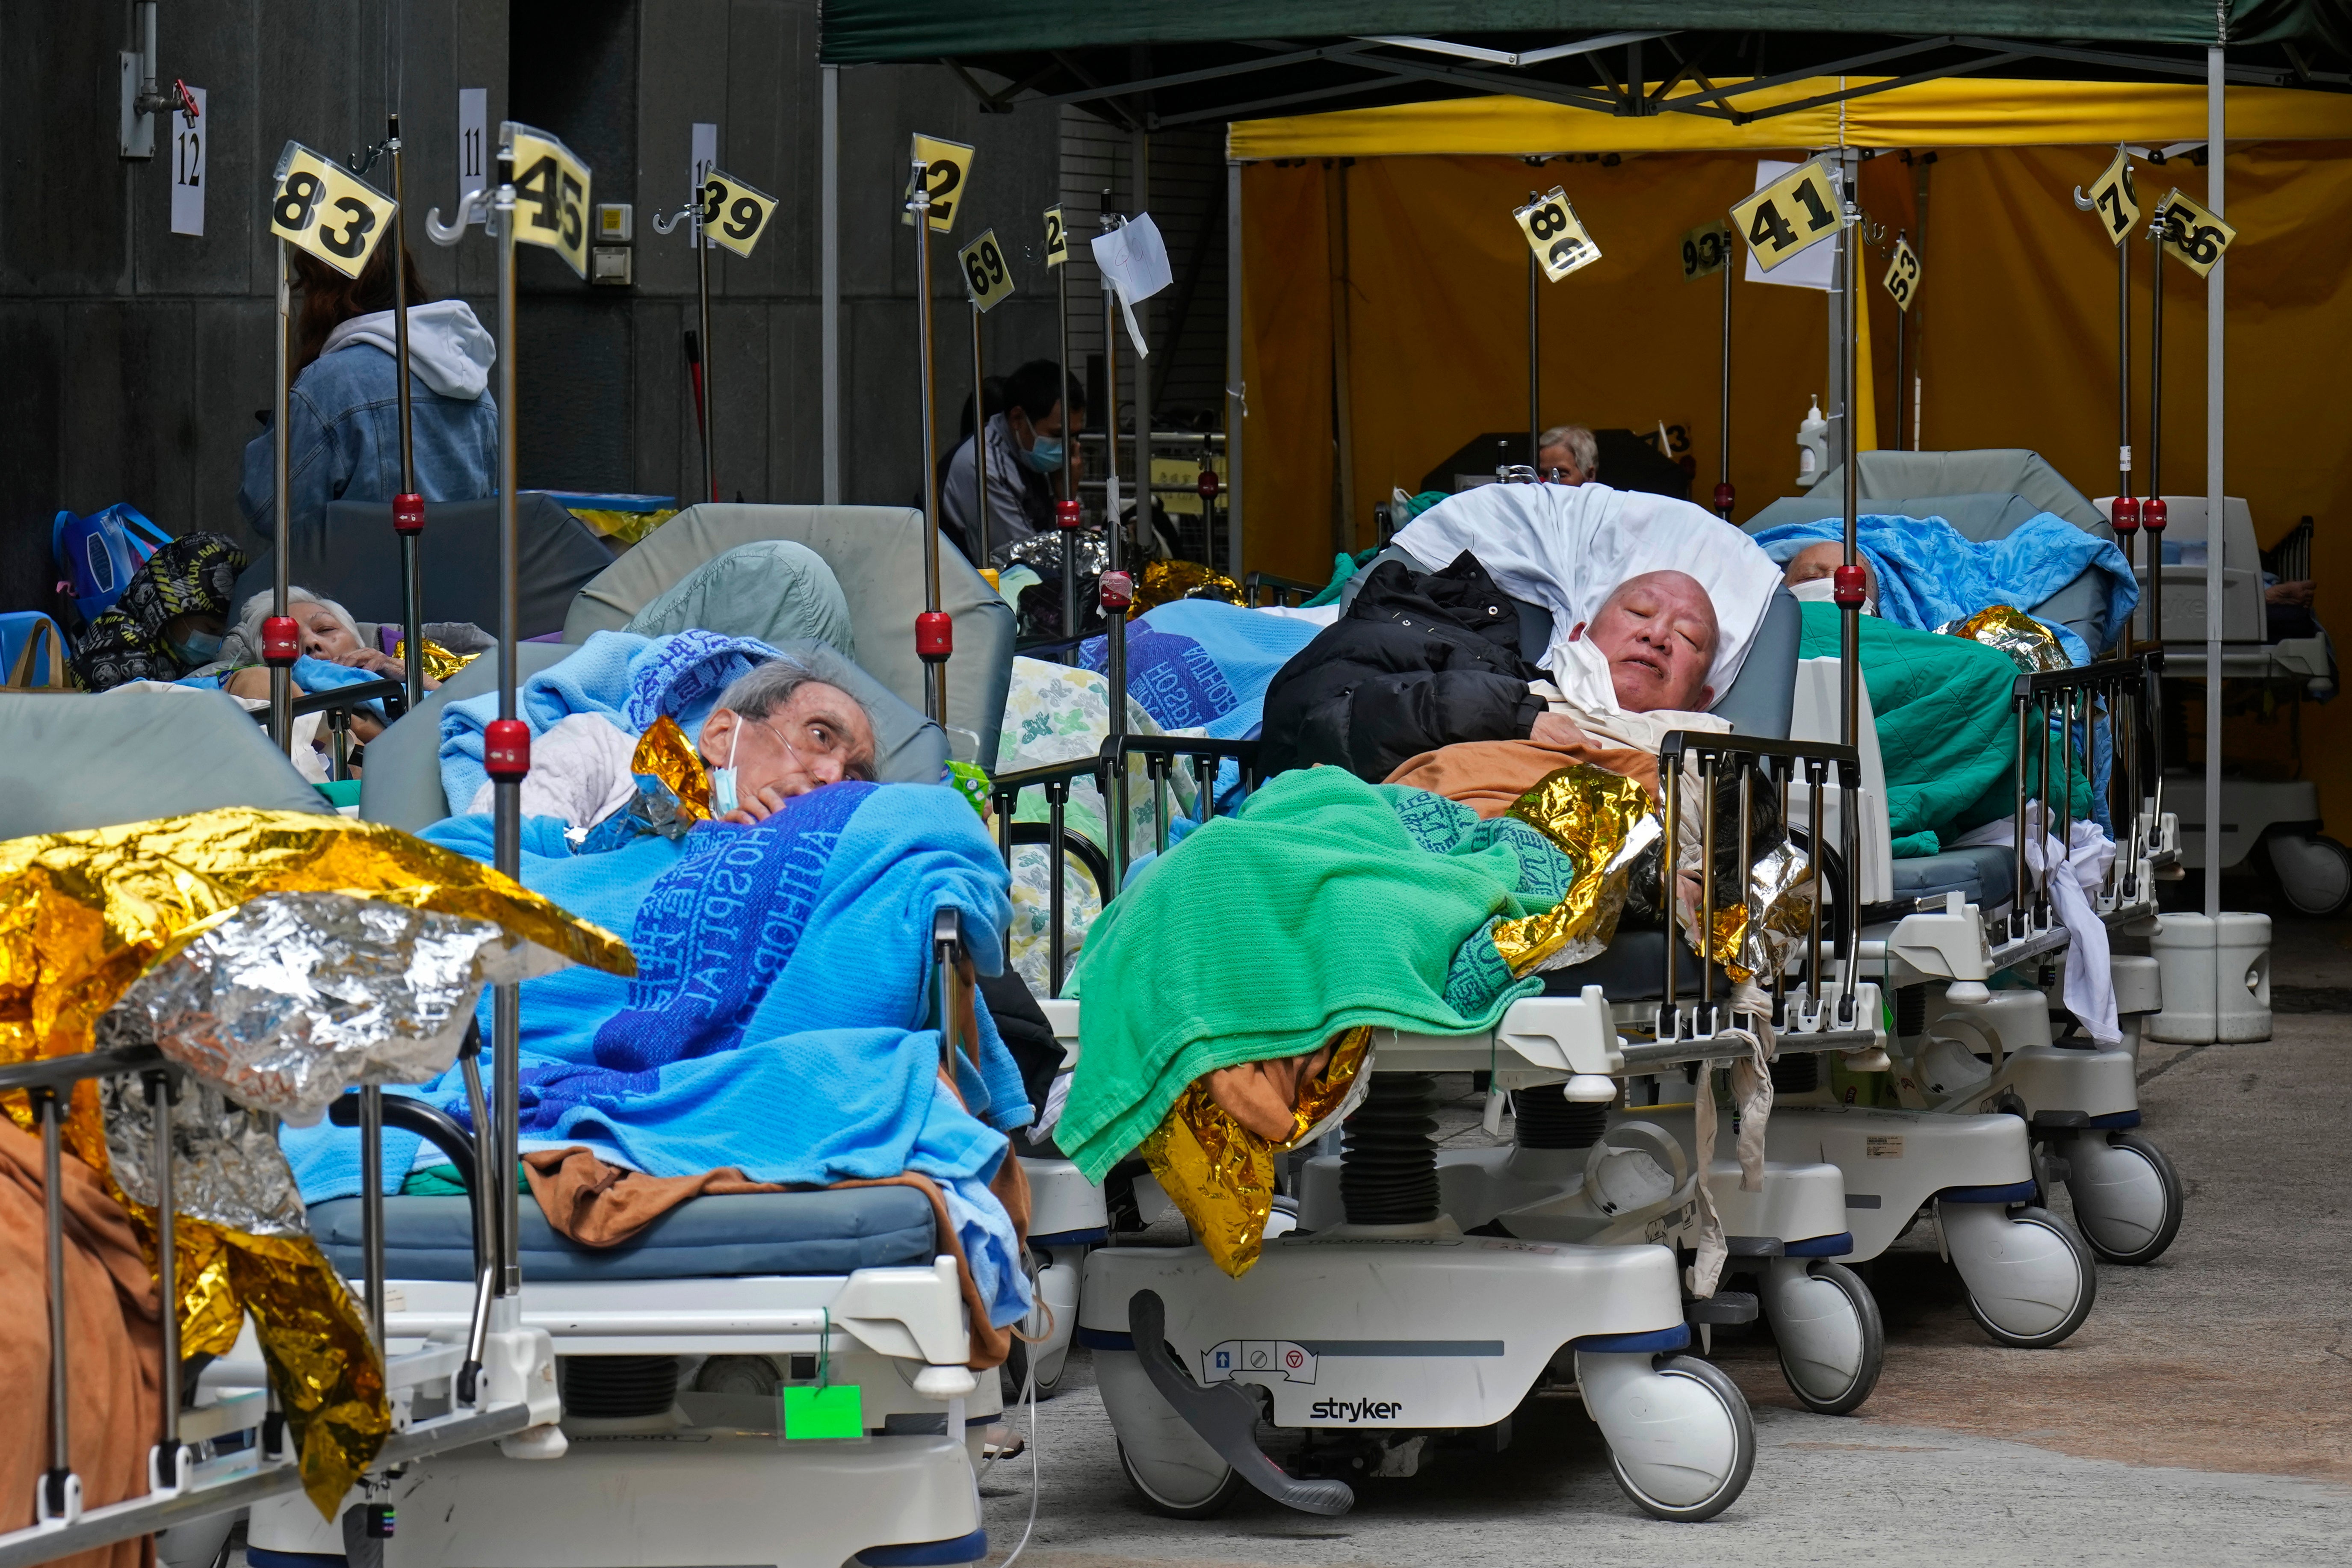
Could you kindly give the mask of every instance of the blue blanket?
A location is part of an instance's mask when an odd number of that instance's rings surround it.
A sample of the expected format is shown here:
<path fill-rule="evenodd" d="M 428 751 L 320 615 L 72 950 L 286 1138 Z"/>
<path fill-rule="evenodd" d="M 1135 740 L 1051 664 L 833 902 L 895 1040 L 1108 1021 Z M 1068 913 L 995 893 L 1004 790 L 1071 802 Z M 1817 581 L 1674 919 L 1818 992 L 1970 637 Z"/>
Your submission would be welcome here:
<path fill-rule="evenodd" d="M 937 909 L 959 909 L 973 960 L 986 970 L 1000 963 L 1009 908 L 1003 861 L 976 816 L 956 793 L 940 786 L 844 783 L 799 797 L 757 827 L 702 823 L 678 842 L 648 836 L 609 854 L 579 858 L 527 833 L 521 879 L 575 914 L 627 934 L 640 968 L 633 981 L 575 966 L 522 985 L 521 1138 L 524 1149 L 583 1145 L 611 1163 L 664 1176 L 737 1165 L 752 1180 L 813 1185 L 918 1172 L 942 1189 L 974 1280 L 999 1327 L 1028 1310 L 1028 1291 L 1011 1221 L 986 1186 L 1007 1152 L 1006 1131 L 1032 1120 L 1016 1066 L 982 1005 L 978 1061 L 958 1057 L 955 1090 L 939 1081 L 940 1039 L 931 1024 L 929 928 Z M 283 1135 L 307 1202 L 359 1190 L 356 1133 L 324 1126 Z M 488 858 L 489 818 L 453 817 L 426 832 L 435 843 Z M 469 1125 L 462 1077 L 454 1070 L 415 1092 Z M 388 1130 L 383 1180 L 394 1190 L 415 1163 L 415 1140 Z"/>
<path fill-rule="evenodd" d="M 1129 692 L 1165 731 L 1198 730 L 1215 739 L 1247 739 L 1260 729 L 1265 691 L 1275 675 L 1320 628 L 1310 623 L 1211 600 L 1176 600 L 1151 610 L 1130 626 L 1127 634 L 1127 661 Z M 1108 671 L 1107 639 L 1097 637 L 1081 644 L 1080 663 L 1097 672 Z"/>
<path fill-rule="evenodd" d="M 599 713 L 634 736 L 667 714 L 694 737 L 727 684 L 758 665 L 784 656 L 755 639 L 730 637 L 698 629 L 653 639 L 622 632 L 596 631 L 576 653 L 518 684 L 517 713 L 537 737 L 568 716 L 586 712 Z M 488 780 L 482 765 L 483 729 L 499 713 L 496 691 L 446 704 L 441 718 L 440 756 L 446 797 L 462 810 Z"/>
<path fill-rule="evenodd" d="M 2110 647 L 2138 601 L 2138 587 L 2122 552 L 2053 513 L 2043 512 L 2027 521 L 2004 539 L 1981 543 L 1969 540 L 1943 519 L 1868 515 L 1857 519 L 1858 543 L 1879 578 L 1879 615 L 1895 625 L 1929 632 L 1997 604 L 2030 613 L 2088 571 L 2099 573 L 2106 592 L 2098 647 Z M 1843 520 L 1831 519 L 1769 528 L 1754 536 L 1775 562 L 1783 563 L 1809 544 L 1843 540 Z M 2088 664 L 2094 652 L 2072 628 L 2046 622 L 2075 665 Z"/>

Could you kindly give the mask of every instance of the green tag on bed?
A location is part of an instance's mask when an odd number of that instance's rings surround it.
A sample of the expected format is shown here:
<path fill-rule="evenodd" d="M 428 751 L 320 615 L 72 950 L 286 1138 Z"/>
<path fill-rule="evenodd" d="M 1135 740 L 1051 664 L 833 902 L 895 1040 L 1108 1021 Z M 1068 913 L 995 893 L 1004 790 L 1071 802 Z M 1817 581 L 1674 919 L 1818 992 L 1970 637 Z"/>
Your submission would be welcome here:
<path fill-rule="evenodd" d="M 864 1436 L 860 1385 L 837 1384 L 824 1387 L 789 1385 L 781 1390 L 786 1439 L 853 1438 Z"/>

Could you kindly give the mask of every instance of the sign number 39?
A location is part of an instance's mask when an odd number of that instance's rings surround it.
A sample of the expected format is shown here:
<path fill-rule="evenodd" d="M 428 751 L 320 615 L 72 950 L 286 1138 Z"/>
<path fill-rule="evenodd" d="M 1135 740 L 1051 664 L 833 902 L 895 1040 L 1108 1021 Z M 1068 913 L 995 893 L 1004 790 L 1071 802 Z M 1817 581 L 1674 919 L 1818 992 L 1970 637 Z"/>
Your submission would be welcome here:
<path fill-rule="evenodd" d="M 348 277 L 357 278 L 385 231 L 395 205 L 390 197 L 323 155 L 296 142 L 287 142 L 276 170 L 277 184 L 270 207 L 270 232 L 316 257 Z"/>

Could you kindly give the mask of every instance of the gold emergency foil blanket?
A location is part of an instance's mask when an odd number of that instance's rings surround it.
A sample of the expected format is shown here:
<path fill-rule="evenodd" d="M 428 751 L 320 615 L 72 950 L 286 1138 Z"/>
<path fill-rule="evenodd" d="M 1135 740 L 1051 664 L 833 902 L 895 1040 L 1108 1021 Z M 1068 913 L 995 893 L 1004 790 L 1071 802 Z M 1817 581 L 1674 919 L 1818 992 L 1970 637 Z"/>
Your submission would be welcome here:
<path fill-rule="evenodd" d="M 1139 616 L 1163 604 L 1184 598 L 1207 598 L 1236 605 L 1243 604 L 1243 593 L 1232 578 L 1201 563 L 1176 560 L 1152 562 L 1144 567 L 1138 584 L 1131 616 Z"/>
<path fill-rule="evenodd" d="M 635 969 L 625 943 L 485 866 L 379 825 L 319 814 L 237 808 L 0 843 L 0 1062 L 69 1055 L 93 1048 L 95 1026 L 141 976 L 254 898 L 278 891 L 324 891 L 486 921 L 558 957 L 626 975 Z M 347 1289 L 308 1237 L 258 1235 L 192 1218 L 177 1227 L 185 1351 L 226 1352 L 248 1310 L 275 1370 L 312 1500 L 330 1510 L 373 1457 L 390 1424 L 380 1367 Z M 78 1087 L 66 1130 L 68 1147 L 122 1191 L 114 1175 L 95 1082 Z M 253 1215 L 268 1181 L 245 1173 L 241 1201 Z M 24 1098 L 11 1095 L 5 1109 L 21 1124 L 30 1124 Z M 123 1194 L 135 1220 L 152 1226 L 152 1216 Z"/>
<path fill-rule="evenodd" d="M 641 736 L 631 760 L 631 773 L 658 778 L 676 799 L 675 816 L 678 821 L 689 824 L 712 818 L 709 773 L 697 748 L 673 719 L 665 713 Z"/>
<path fill-rule="evenodd" d="M 1623 910 L 1633 862 L 1663 834 L 1649 795 L 1638 782 L 1587 763 L 1578 763 L 1548 775 L 1510 807 L 1508 814 L 1541 832 L 1575 865 L 1578 872 L 1567 893 L 1549 911 L 1496 923 L 1492 939 L 1514 977 L 1587 961 L 1607 949 Z"/>
<path fill-rule="evenodd" d="M 1786 841 L 1761 855 L 1752 865 L 1745 900 L 1727 898 L 1727 890 L 1718 887 L 1717 897 L 1726 900 L 1715 908 L 1706 955 L 1738 984 L 1781 969 L 1791 953 L 1800 952 L 1811 928 L 1814 885 L 1811 864 L 1801 849 Z M 1685 881 L 1685 899 L 1677 913 L 1685 940 L 1697 952 L 1699 889 L 1695 879 Z"/>
<path fill-rule="evenodd" d="M 437 684 L 446 682 L 474 661 L 480 654 L 459 656 L 428 637 L 424 640 L 421 656 L 422 674 Z M 406 642 L 403 639 L 396 643 L 392 658 L 404 664 Z"/>
<path fill-rule="evenodd" d="M 2052 630 L 2021 611 L 2008 605 L 1994 605 L 1937 628 L 1940 634 L 1954 635 L 2003 650 L 2027 673 L 2071 668 L 2072 663 Z"/>
<path fill-rule="evenodd" d="M 1152 1173 L 1216 1265 L 1231 1278 L 1240 1278 L 1258 1260 L 1276 1189 L 1276 1157 L 1295 1148 L 1346 1106 L 1368 1054 L 1370 1030 L 1358 1026 L 1339 1036 L 1322 1074 L 1300 1093 L 1289 1138 L 1275 1143 L 1244 1127 L 1211 1097 L 1204 1079 L 1192 1082 L 1139 1146 Z"/>

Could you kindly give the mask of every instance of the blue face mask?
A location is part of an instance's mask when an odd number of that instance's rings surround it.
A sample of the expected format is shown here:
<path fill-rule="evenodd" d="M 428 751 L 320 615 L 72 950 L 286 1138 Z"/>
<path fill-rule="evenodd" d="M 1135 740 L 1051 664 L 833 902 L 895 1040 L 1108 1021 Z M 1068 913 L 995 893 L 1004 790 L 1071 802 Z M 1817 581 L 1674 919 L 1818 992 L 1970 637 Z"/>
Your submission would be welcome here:
<path fill-rule="evenodd" d="M 1064 462 L 1064 445 L 1061 437 L 1040 435 L 1035 439 L 1034 446 L 1021 452 L 1022 460 L 1036 471 L 1050 473 L 1060 469 Z"/>
<path fill-rule="evenodd" d="M 212 662 L 220 652 L 224 640 L 220 635 L 192 631 L 185 639 L 172 644 L 174 652 L 189 668 L 194 668 Z"/>

